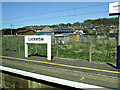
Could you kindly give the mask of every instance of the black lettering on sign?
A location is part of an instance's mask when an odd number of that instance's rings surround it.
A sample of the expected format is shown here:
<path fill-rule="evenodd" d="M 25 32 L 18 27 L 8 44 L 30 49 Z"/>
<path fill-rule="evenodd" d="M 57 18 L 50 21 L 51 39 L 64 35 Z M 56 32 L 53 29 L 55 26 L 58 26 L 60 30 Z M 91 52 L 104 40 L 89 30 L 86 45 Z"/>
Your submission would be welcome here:
<path fill-rule="evenodd" d="M 120 5 L 113 5 L 113 8 L 120 7 Z"/>
<path fill-rule="evenodd" d="M 44 38 L 39 38 L 41 37 L 37 38 L 33 37 L 35 38 L 28 38 L 28 41 L 44 41 Z"/>

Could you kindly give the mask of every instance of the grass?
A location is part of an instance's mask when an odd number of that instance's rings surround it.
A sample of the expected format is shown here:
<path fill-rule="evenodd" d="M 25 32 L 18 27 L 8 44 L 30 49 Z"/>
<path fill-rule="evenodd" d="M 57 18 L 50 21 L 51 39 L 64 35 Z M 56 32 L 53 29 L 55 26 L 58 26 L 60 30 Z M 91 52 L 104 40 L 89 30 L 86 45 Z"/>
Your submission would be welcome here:
<path fill-rule="evenodd" d="M 114 39 L 103 39 L 105 40 L 101 39 L 97 40 L 93 39 L 92 44 L 92 61 L 109 62 L 116 63 L 117 51 L 117 41 Z M 79 41 L 73 41 L 75 42 L 70 42 L 64 45 L 59 45 L 59 57 L 68 58 L 78 59 L 82 59 L 89 60 L 89 56 L 90 42 L 86 41 L 87 42 Z M 2 40 L 2 48 L 3 50 L 12 51 L 19 53 L 20 51 L 20 53 L 24 53 L 24 37 L 22 36 L 6 36 L 8 37 L 3 37 Z M 41 55 L 47 55 L 47 45 L 45 44 L 39 44 L 38 47 L 38 54 Z M 29 54 L 35 54 L 36 52 L 36 44 L 30 44 L 28 45 L 29 49 Z M 57 54 L 57 45 L 53 43 L 52 44 L 52 56 L 56 56 Z M 19 48 L 20 46 L 20 50 Z"/>

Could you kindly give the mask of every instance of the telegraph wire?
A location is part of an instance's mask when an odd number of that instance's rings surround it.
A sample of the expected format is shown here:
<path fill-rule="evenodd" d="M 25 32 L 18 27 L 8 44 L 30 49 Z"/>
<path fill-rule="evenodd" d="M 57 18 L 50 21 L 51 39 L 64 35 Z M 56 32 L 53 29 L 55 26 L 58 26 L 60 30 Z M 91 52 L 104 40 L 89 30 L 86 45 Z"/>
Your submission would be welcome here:
<path fill-rule="evenodd" d="M 84 15 L 88 14 L 86 15 L 90 14 L 94 14 L 92 13 L 96 14 L 101 13 L 105 13 L 109 11 L 107 10 L 105 11 L 93 12 L 84 13 L 80 14 L 74 14 L 68 15 L 58 16 L 46 18 L 34 19 L 29 20 L 30 22 L 35 21 L 44 20 L 53 19 L 60 18 L 68 17 L 79 16 Z M 20 23 L 23 22 L 21 23 L 28 22 L 28 20 L 23 20 L 25 21 L 12 22 L 15 23 Z M 11 24 L 9 23 L 4 23 L 7 24 Z"/>
<path fill-rule="evenodd" d="M 62 10 L 53 11 L 41 13 L 34 14 L 21 16 L 11 18 L 5 19 L 6 20 L 10 19 L 8 20 L 12 19 L 15 19 L 23 17 L 27 17 L 40 15 L 44 15 L 49 13 L 50 14 L 61 12 L 70 11 L 81 9 L 93 7 L 95 7 L 107 5 L 107 3 L 105 4 L 101 4 L 92 6 L 82 7 L 75 8 Z"/>

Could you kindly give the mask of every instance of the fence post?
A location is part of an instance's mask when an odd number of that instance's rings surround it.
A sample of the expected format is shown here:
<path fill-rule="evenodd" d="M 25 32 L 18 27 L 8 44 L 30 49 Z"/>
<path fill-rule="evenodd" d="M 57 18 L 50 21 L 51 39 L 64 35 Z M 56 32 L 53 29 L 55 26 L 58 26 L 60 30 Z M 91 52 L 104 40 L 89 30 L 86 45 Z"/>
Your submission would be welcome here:
<path fill-rule="evenodd" d="M 19 55 L 20 53 L 20 39 L 19 41 Z"/>
<path fill-rule="evenodd" d="M 58 40 L 58 36 L 56 37 L 57 43 L 57 58 L 59 55 L 59 45 Z"/>
<path fill-rule="evenodd" d="M 92 60 L 92 37 L 90 35 L 90 41 L 89 54 L 89 61 L 91 64 Z"/>
<path fill-rule="evenodd" d="M 38 44 L 36 44 L 36 55 L 38 55 Z"/>
<path fill-rule="evenodd" d="M 6 36 L 2 36 L 4 37 L 4 46 L 3 44 L 4 47 L 5 52 L 7 47 L 6 42 Z"/>

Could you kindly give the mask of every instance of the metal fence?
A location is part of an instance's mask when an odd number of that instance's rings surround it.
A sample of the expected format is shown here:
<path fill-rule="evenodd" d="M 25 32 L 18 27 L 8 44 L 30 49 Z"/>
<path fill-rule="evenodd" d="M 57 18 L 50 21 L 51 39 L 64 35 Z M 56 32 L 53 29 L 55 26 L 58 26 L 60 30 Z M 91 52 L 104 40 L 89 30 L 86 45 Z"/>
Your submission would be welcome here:
<path fill-rule="evenodd" d="M 65 44 L 60 43 L 58 40 L 61 40 L 59 39 L 55 39 L 57 40 L 57 43 L 52 42 L 52 56 L 55 57 L 69 58 L 83 60 L 87 60 L 91 62 L 92 61 L 109 62 L 115 63 L 116 62 L 117 54 L 117 39 L 114 35 L 114 37 L 112 37 L 105 35 L 82 35 L 79 40 L 74 39 L 74 36 L 72 39 L 74 40 L 70 41 L 69 39 L 69 42 Z M 2 39 L 2 49 L 3 51 L 7 51 L 19 53 L 24 53 L 24 36 L 3 36 Z M 46 57 L 47 53 L 47 48 L 46 50 L 47 45 L 45 44 L 37 44 L 39 45 L 34 44 L 30 44 L 28 45 L 29 51 L 28 50 L 30 56 L 32 54 L 45 55 Z"/>

